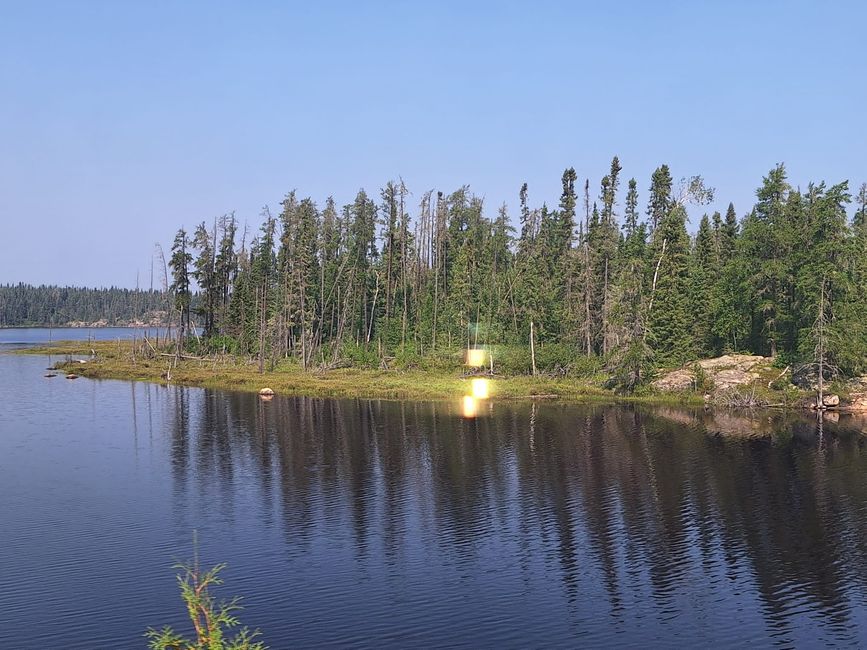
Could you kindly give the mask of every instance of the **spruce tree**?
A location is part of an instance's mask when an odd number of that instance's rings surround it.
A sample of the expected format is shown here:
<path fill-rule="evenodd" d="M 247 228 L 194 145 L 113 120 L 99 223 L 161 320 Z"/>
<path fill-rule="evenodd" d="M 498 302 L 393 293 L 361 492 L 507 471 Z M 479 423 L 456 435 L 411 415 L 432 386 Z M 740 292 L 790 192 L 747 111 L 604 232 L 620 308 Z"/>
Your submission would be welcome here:
<path fill-rule="evenodd" d="M 712 312 L 711 305 L 714 280 L 718 273 L 719 264 L 710 220 L 706 213 L 702 218 L 695 238 L 690 263 L 690 295 L 691 309 L 695 319 L 693 330 L 695 353 L 701 356 L 709 356 L 717 351 L 712 330 Z"/>
<path fill-rule="evenodd" d="M 191 324 L 190 314 L 192 298 L 190 287 L 189 268 L 192 261 L 192 255 L 189 251 L 189 243 L 186 232 L 182 227 L 176 234 L 171 251 L 172 253 L 168 264 L 171 270 L 172 282 L 170 286 L 170 291 L 174 298 L 174 307 L 178 314 L 179 318 L 178 340 L 182 346 Z"/>
<path fill-rule="evenodd" d="M 215 247 L 214 242 L 216 230 L 213 235 L 209 232 L 204 221 L 196 229 L 192 244 L 194 248 L 199 250 L 194 262 L 193 276 L 198 284 L 200 295 L 200 303 L 198 313 L 202 318 L 204 338 L 208 338 L 216 334 L 215 319 L 218 297 L 218 288 L 215 264 Z"/>
<path fill-rule="evenodd" d="M 663 219 L 667 217 L 674 206 L 674 202 L 672 198 L 672 178 L 668 166 L 663 164 L 654 171 L 651 178 L 650 195 L 647 212 L 650 221 L 649 225 L 651 233 L 655 230 Z"/>
<path fill-rule="evenodd" d="M 682 205 L 676 205 L 666 216 L 659 221 L 653 235 L 651 257 L 654 262 L 655 284 L 650 289 L 648 340 L 659 362 L 665 364 L 680 364 L 693 356 L 693 329 L 695 325 L 695 318 L 690 308 L 689 283 L 689 265 L 690 241 L 685 224 L 687 215 Z"/>

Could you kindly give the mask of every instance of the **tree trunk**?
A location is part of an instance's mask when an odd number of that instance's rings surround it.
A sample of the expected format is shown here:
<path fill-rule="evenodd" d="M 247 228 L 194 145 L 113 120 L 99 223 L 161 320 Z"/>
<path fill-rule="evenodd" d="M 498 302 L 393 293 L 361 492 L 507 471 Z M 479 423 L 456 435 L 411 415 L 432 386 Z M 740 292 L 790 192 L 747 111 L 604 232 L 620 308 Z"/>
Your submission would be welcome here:
<path fill-rule="evenodd" d="M 534 323 L 531 319 L 530 324 L 530 339 L 529 341 L 530 345 L 531 361 L 532 375 L 535 377 L 537 374 L 535 359 L 534 329 Z"/>

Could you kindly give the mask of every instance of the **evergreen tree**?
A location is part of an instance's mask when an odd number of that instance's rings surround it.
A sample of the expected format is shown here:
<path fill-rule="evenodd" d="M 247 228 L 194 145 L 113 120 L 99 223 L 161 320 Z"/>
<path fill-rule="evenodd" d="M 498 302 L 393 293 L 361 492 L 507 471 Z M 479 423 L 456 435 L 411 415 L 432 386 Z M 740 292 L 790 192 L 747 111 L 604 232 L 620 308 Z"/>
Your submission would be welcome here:
<path fill-rule="evenodd" d="M 665 364 L 680 364 L 692 357 L 694 341 L 693 336 L 694 319 L 691 313 L 689 295 L 689 257 L 690 241 L 685 224 L 687 215 L 682 205 L 676 205 L 658 224 L 653 233 L 651 256 L 656 263 L 649 301 L 649 316 L 648 339 L 658 361 Z"/>
<path fill-rule="evenodd" d="M 186 335 L 190 330 L 191 319 L 190 315 L 192 296 L 190 287 L 189 268 L 192 261 L 192 254 L 188 251 L 189 243 L 186 232 L 182 227 L 176 234 L 171 251 L 169 266 L 171 270 L 172 280 L 170 291 L 174 298 L 174 307 L 179 317 L 179 340 L 182 346 Z"/>
<path fill-rule="evenodd" d="M 348 360 L 387 367 L 395 354 L 425 354 L 434 348 L 501 343 L 527 349 L 532 325 L 536 350 L 563 359 L 540 367 L 569 367 L 570 348 L 604 361 L 620 387 L 629 391 L 649 378 L 656 363 L 668 365 L 727 351 L 785 355 L 785 363 L 811 362 L 815 345 L 817 315 L 822 315 L 823 359 L 846 374 L 867 372 L 867 184 L 858 192 L 851 224 L 845 211 L 851 200 L 847 185 L 810 184 L 804 194 L 790 186 L 782 164 L 770 170 L 757 191 L 755 205 L 739 224 L 734 207 L 701 219 L 694 239 L 686 233 L 686 205 L 706 203 L 712 195 L 699 175 L 684 179 L 674 188 L 668 166 L 661 165 L 652 173 L 646 223 L 640 220 L 636 179 L 629 180 L 623 203 L 623 227 L 618 226 L 619 158 L 613 157 L 594 204 L 585 179 L 582 217 L 577 219 L 576 170 L 564 170 L 558 210 L 530 206 L 526 182 L 519 191 L 520 236 L 515 241 L 506 205 L 488 216 L 483 200 L 464 186 L 451 193 L 425 191 L 414 218 L 406 207 L 408 191 L 402 181 L 386 183 L 375 203 L 363 189 L 340 211 L 329 197 L 321 211 L 313 200 L 287 193 L 277 220 L 265 208 L 259 233 L 248 245 L 246 227 L 236 250 L 237 223 L 233 213 L 197 227 L 191 243 L 182 228 L 176 235 L 165 273 L 182 339 L 191 331 L 191 312 L 200 315 L 207 342 L 259 357 L 260 367 L 291 355 L 303 366 Z M 62 323 L 71 320 L 126 319 L 160 308 L 161 293 L 17 286 L 0 286 L 0 325 Z"/>
<path fill-rule="evenodd" d="M 754 319 L 753 344 L 758 351 L 774 356 L 782 342 L 790 340 L 792 323 L 790 305 L 792 270 L 791 266 L 792 224 L 785 209 L 790 190 L 783 165 L 778 165 L 764 178 L 762 187 L 757 190 L 757 204 L 742 226 L 743 254 L 749 275 L 750 293 L 757 298 Z"/>
<path fill-rule="evenodd" d="M 667 217 L 674 206 L 674 202 L 672 198 L 672 178 L 668 166 L 663 164 L 654 171 L 651 179 L 650 196 L 647 211 L 648 216 L 650 220 L 650 232 L 654 232 L 663 219 Z"/>
<path fill-rule="evenodd" d="M 201 296 L 198 312 L 202 318 L 203 326 L 203 333 L 206 338 L 213 336 L 216 332 L 215 321 L 215 313 L 219 297 L 219 291 L 215 263 L 215 251 L 214 240 L 216 236 L 216 231 L 213 237 L 208 231 L 206 225 L 203 221 L 196 229 L 192 245 L 199 252 L 195 259 L 192 275 L 198 284 Z"/>
<path fill-rule="evenodd" d="M 696 354 L 700 356 L 710 356 L 718 351 L 713 331 L 712 312 L 711 306 L 714 280 L 720 266 L 720 261 L 717 254 L 710 220 L 706 214 L 702 217 L 695 239 L 690 264 L 690 294 L 691 310 L 695 318 L 693 333 Z"/>
<path fill-rule="evenodd" d="M 734 255 L 735 249 L 735 243 L 739 233 L 739 227 L 735 210 L 733 204 L 729 203 L 726 213 L 724 222 L 720 228 L 720 257 L 723 262 L 727 261 Z"/>
<path fill-rule="evenodd" d="M 221 217 L 219 224 L 221 235 L 214 265 L 216 278 L 215 279 L 217 298 L 216 315 L 217 329 L 223 333 L 227 326 L 229 304 L 234 282 L 238 271 L 238 260 L 235 248 L 235 242 L 237 230 L 237 225 L 234 213 Z"/>

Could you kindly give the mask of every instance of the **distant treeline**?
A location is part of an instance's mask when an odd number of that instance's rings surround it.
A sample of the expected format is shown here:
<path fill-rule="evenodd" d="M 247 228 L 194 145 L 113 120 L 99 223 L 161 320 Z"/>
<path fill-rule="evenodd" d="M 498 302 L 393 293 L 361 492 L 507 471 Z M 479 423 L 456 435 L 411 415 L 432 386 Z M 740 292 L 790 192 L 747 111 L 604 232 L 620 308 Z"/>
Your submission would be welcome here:
<path fill-rule="evenodd" d="M 100 323 L 108 325 L 126 325 L 136 321 L 157 323 L 166 313 L 170 303 L 163 292 L 144 290 L 134 290 L 111 287 L 97 289 L 51 286 L 33 286 L 25 284 L 0 285 L 0 326 L 59 326 L 69 324 L 85 324 Z"/>
<path fill-rule="evenodd" d="M 654 170 L 643 209 L 637 181 L 631 178 L 622 194 L 621 166 L 616 156 L 597 189 L 579 181 L 574 168 L 563 172 L 560 205 L 532 207 L 526 183 L 520 189 L 516 230 L 504 204 L 490 217 L 482 200 L 465 186 L 451 193 L 428 191 L 413 197 L 402 181 L 386 183 L 376 199 L 361 189 L 352 203 L 339 208 L 330 197 L 321 206 L 290 191 L 276 216 L 266 208 L 255 236 L 241 235 L 234 214 L 176 233 L 168 266 L 176 318 L 189 325 L 192 311 L 216 347 L 257 355 L 264 363 L 295 356 L 304 367 L 350 358 L 420 358 L 435 349 L 500 344 L 525 351 L 531 338 L 552 367 L 583 363 L 584 358 L 606 366 L 624 388 L 642 382 L 654 368 L 733 350 L 780 356 L 783 362 L 810 361 L 820 355 L 829 366 L 848 374 L 864 372 L 867 355 L 867 186 L 861 185 L 851 221 L 846 210 L 852 201 L 847 182 L 792 187 L 782 164 L 769 171 L 756 193 L 756 202 L 739 217 L 731 203 L 725 213 L 704 214 L 693 237 L 688 234 L 686 205 L 709 204 L 714 193 L 698 175 L 675 182 L 665 164 Z M 198 304 L 191 308 L 192 284 L 199 285 Z"/>

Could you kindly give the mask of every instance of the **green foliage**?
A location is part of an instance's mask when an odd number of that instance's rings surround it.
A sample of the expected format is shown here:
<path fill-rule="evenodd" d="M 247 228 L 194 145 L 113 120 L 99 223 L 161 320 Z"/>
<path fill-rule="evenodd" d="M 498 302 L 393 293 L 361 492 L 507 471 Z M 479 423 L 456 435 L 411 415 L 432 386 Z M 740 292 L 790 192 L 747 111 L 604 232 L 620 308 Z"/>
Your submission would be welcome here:
<path fill-rule="evenodd" d="M 158 630 L 151 628 L 144 634 L 149 640 L 150 650 L 265 650 L 266 646 L 261 642 L 253 640 L 260 635 L 258 631 L 251 631 L 242 626 L 234 637 L 227 637 L 227 632 L 241 624 L 235 613 L 242 609 L 239 598 L 218 602 L 211 593 L 211 589 L 224 583 L 218 574 L 225 568 L 226 564 L 220 564 L 207 571 L 201 571 L 197 565 L 178 564 L 173 567 L 181 571 L 177 578 L 182 598 L 195 633 L 195 639 L 187 639 L 168 626 Z"/>
<path fill-rule="evenodd" d="M 652 380 L 655 372 L 655 364 L 653 352 L 649 345 L 640 337 L 634 337 L 629 344 L 612 358 L 609 365 L 609 369 L 612 374 L 609 383 L 609 387 L 620 393 L 630 394 L 638 392 Z"/>
<path fill-rule="evenodd" d="M 86 313 L 84 320 L 122 318 L 160 306 L 189 335 L 192 315 L 206 336 L 188 345 L 198 355 L 225 351 L 258 356 L 261 369 L 291 362 L 301 366 L 345 364 L 361 368 L 460 369 L 460 350 L 477 344 L 494 348 L 495 372 L 523 375 L 532 373 L 529 346 L 531 323 L 539 373 L 564 376 L 590 374 L 604 362 L 623 391 L 642 387 L 656 364 L 678 367 L 695 359 L 735 351 L 776 356 L 784 364 L 810 362 L 816 357 L 820 287 L 826 286 L 822 357 L 845 375 L 867 372 L 867 184 L 857 192 L 851 224 L 846 211 L 852 201 L 847 184 L 808 184 L 803 192 L 791 186 L 782 163 L 769 171 L 757 188 L 755 204 L 739 222 L 734 206 L 699 220 L 694 237 L 689 235 L 687 205 L 707 203 L 714 194 L 698 174 L 675 181 L 667 165 L 660 165 L 651 176 L 645 215 L 640 215 L 638 181 L 630 179 L 621 193 L 621 162 L 615 155 L 601 179 L 594 201 L 589 178 L 580 179 L 572 166 L 562 171 L 558 206 L 531 205 L 528 185 L 520 186 L 517 240 L 506 205 L 492 209 L 466 185 L 452 192 L 426 191 L 417 206 L 409 205 L 412 195 L 401 180 L 389 180 L 376 195 L 359 190 L 352 202 L 339 208 L 330 197 L 320 207 L 312 198 L 286 193 L 277 217 L 265 207 L 259 227 L 238 236 L 234 214 L 199 224 L 190 242 L 184 229 L 178 230 L 166 269 L 166 295 L 144 292 L 122 296 L 117 289 L 96 296 L 52 288 L 0 287 L 0 325 L 58 323 Z"/>
<path fill-rule="evenodd" d="M 770 389 L 775 391 L 782 392 L 790 391 L 791 387 L 791 382 L 792 376 L 791 372 L 786 372 L 774 378 L 770 383 Z"/>
<path fill-rule="evenodd" d="M 374 345 L 357 345 L 353 343 L 347 343 L 340 349 L 340 359 L 352 367 L 367 369 L 375 369 L 380 367 L 380 358 Z"/>
<path fill-rule="evenodd" d="M 602 361 L 600 357 L 589 357 L 584 354 L 575 345 L 559 343 L 549 343 L 537 349 L 536 354 L 536 365 L 538 371 L 556 376 L 581 377 L 589 377 L 599 372 L 602 366 Z"/>
<path fill-rule="evenodd" d="M 782 369 L 790 366 L 798 362 L 797 354 L 793 351 L 784 351 L 775 356 L 771 367 Z"/>
<path fill-rule="evenodd" d="M 693 365 L 692 369 L 695 381 L 694 388 L 696 392 L 704 394 L 713 392 L 714 388 L 715 388 L 713 379 L 704 369 L 700 364 L 697 363 Z"/>
<path fill-rule="evenodd" d="M 186 232 L 182 227 L 176 234 L 171 251 L 172 253 L 168 265 L 171 270 L 172 280 L 169 290 L 174 298 L 174 308 L 178 315 L 182 338 L 184 332 L 190 330 L 190 316 L 192 296 L 189 273 L 189 267 L 192 261 L 192 255 L 189 251 L 189 243 Z"/>
<path fill-rule="evenodd" d="M 111 287 L 106 289 L 51 286 L 33 286 L 22 284 L 0 285 L 0 327 L 62 326 L 75 322 L 91 323 L 103 320 L 110 326 L 125 325 L 135 321 L 147 322 L 154 319 L 164 324 L 167 320 L 167 313 L 170 308 L 167 294 L 160 291 L 134 290 Z"/>
<path fill-rule="evenodd" d="M 655 273 L 657 277 L 649 326 L 650 341 L 660 363 L 678 365 L 694 356 L 693 314 L 690 308 L 689 239 L 685 226 L 686 212 L 682 206 L 676 206 L 661 221 L 653 236 L 652 256 L 656 261 Z"/>
<path fill-rule="evenodd" d="M 520 346 L 498 346 L 494 352 L 494 361 L 495 371 L 500 374 L 509 375 L 520 375 L 531 374 L 532 370 L 532 362 L 529 348 Z"/>

